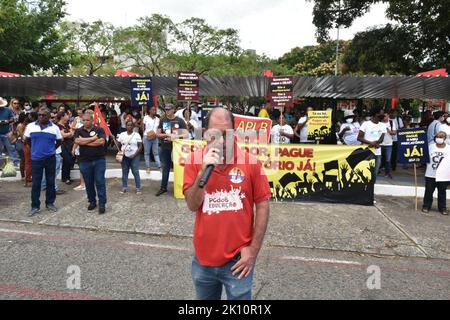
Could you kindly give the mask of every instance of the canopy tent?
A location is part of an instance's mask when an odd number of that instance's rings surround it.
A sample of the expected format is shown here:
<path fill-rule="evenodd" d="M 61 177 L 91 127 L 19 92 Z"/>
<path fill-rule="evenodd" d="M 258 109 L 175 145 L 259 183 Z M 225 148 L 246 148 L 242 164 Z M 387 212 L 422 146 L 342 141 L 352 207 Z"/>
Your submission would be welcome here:
<path fill-rule="evenodd" d="M 439 99 L 450 100 L 450 80 L 449 76 L 435 77 L 358 77 L 344 76 L 338 77 L 331 76 L 327 77 L 294 77 L 294 97 L 348 99 L 380 98 L 389 99 L 396 97 L 404 99 Z M 130 78 L 121 76 L 0 76 L 0 96 L 44 96 L 49 95 L 75 97 L 89 97 L 93 96 L 108 97 L 126 97 L 130 95 Z M 234 96 L 263 97 L 268 96 L 269 78 L 263 77 L 200 77 L 200 96 Z M 177 81 L 176 77 L 153 77 L 153 87 L 155 95 L 177 96 Z"/>

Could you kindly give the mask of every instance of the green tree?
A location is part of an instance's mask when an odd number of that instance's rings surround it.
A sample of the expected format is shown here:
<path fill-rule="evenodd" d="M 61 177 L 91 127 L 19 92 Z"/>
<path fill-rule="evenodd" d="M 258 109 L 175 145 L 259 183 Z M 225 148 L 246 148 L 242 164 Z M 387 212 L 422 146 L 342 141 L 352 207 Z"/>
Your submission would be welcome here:
<path fill-rule="evenodd" d="M 406 56 L 412 57 L 416 64 L 415 68 L 421 70 L 443 67 L 450 68 L 450 60 L 448 57 L 450 50 L 450 0 L 427 0 L 415 1 L 393 0 L 309 0 L 315 3 L 313 12 L 314 16 L 313 21 L 317 29 L 317 37 L 319 41 L 324 41 L 330 38 L 328 34 L 329 30 L 338 26 L 349 27 L 357 17 L 360 17 L 369 11 L 371 6 L 376 3 L 387 3 L 388 7 L 386 12 L 386 16 L 399 24 L 398 28 L 403 33 L 408 34 L 408 38 L 411 42 L 409 47 L 410 49 Z"/>
<path fill-rule="evenodd" d="M 417 73 L 414 67 L 416 63 L 410 55 L 412 42 L 410 34 L 401 28 L 389 24 L 382 28 L 374 28 L 364 32 L 357 33 L 348 47 L 343 59 L 347 72 L 354 74 L 361 74 L 365 75 L 369 74 L 382 75 L 405 74 Z"/>
<path fill-rule="evenodd" d="M 213 71 L 217 66 L 215 56 L 236 56 L 240 52 L 238 31 L 234 29 L 219 29 L 208 25 L 204 19 L 196 18 L 190 18 L 176 25 L 174 32 L 175 39 L 177 43 L 175 54 L 172 57 L 172 61 L 176 61 L 179 70 L 183 70 L 196 71 L 203 74 Z"/>
<path fill-rule="evenodd" d="M 54 73 L 60 74 L 64 73 L 70 68 L 71 56 L 65 51 L 67 42 L 58 30 L 58 25 L 65 14 L 64 8 L 65 2 L 61 0 L 38 0 L 34 1 L 16 0 L 0 0 L 0 70 L 28 74 L 42 70 L 50 70 Z"/>
<path fill-rule="evenodd" d="M 293 74 L 301 76 L 318 76 L 335 75 L 336 56 L 336 41 L 329 41 L 316 46 L 307 46 L 300 48 L 298 47 L 293 49 L 284 55 L 278 60 L 279 64 L 283 65 L 292 70 Z M 340 41 L 340 53 L 341 51 L 340 61 L 342 63 L 342 57 L 345 53 L 349 45 L 349 41 Z M 341 73 L 345 71 L 345 67 L 340 63 L 341 69 Z"/>
<path fill-rule="evenodd" d="M 152 16 L 139 19 L 137 25 L 118 31 L 115 37 L 115 48 L 120 64 L 126 69 L 131 68 L 133 71 L 154 76 L 161 75 L 167 75 L 169 71 L 167 63 L 167 58 L 170 52 L 170 46 L 173 42 L 174 25 L 169 17 L 157 14 L 153 14 Z"/>
<path fill-rule="evenodd" d="M 69 42 L 69 50 L 75 58 L 74 69 L 75 73 L 80 73 L 92 75 L 100 71 L 105 67 L 114 63 L 114 45 L 115 27 L 111 24 L 100 21 L 96 21 L 91 23 L 83 22 L 73 22 L 65 21 L 61 26 L 61 30 L 65 35 Z M 106 67 L 111 71 L 115 67 Z"/>

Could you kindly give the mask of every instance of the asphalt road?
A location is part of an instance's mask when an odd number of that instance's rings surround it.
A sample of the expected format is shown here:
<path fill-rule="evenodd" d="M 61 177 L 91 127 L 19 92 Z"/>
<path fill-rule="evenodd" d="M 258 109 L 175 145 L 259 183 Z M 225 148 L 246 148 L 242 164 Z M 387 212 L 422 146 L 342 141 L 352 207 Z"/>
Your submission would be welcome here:
<path fill-rule="evenodd" d="M 192 254 L 192 239 L 187 237 L 155 236 L 85 230 L 4 222 L 0 224 L 0 299 L 149 299 L 153 300 L 168 299 L 195 299 L 190 273 Z M 434 258 L 379 256 L 351 253 L 338 250 L 324 250 L 270 246 L 264 248 L 259 257 L 254 284 L 254 294 L 256 300 L 348 299 L 439 299 L 448 300 L 450 296 L 450 261 Z"/>

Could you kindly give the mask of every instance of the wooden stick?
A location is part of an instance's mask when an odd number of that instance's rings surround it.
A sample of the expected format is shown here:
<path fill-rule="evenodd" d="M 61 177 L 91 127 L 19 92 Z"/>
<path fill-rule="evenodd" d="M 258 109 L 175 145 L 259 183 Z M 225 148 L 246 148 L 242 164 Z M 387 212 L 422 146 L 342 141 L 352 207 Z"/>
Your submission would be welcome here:
<path fill-rule="evenodd" d="M 418 189 L 417 172 L 417 165 L 418 164 L 414 163 L 414 168 L 415 184 L 415 211 L 418 211 Z"/>

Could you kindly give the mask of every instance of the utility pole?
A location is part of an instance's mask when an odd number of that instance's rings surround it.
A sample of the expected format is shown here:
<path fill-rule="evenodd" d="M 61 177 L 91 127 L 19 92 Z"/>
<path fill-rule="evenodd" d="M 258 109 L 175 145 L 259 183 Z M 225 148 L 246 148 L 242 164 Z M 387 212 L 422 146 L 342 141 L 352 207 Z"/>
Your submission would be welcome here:
<path fill-rule="evenodd" d="M 337 29 L 337 37 L 336 54 L 336 61 L 335 76 L 338 76 L 339 74 L 339 49 L 340 31 L 340 25 L 338 22 Z M 341 0 L 339 0 L 339 14 L 338 19 L 339 21 L 341 10 Z"/>

